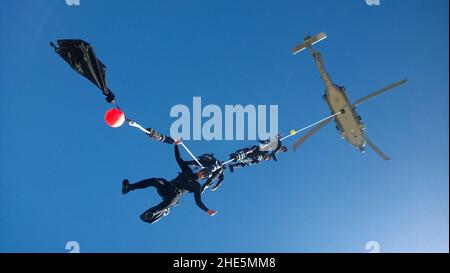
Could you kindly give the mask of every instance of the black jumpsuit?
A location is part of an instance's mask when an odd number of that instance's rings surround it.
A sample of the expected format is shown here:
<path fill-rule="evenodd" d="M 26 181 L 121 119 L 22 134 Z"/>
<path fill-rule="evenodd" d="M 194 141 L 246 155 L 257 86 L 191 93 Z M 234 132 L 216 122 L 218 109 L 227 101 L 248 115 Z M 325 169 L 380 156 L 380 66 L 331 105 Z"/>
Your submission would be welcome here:
<path fill-rule="evenodd" d="M 178 204 L 182 194 L 189 192 L 194 193 L 195 201 L 198 207 L 207 213 L 208 209 L 201 200 L 201 186 L 199 182 L 197 182 L 197 176 L 181 158 L 178 146 L 175 144 L 175 158 L 182 171 L 177 177 L 170 182 L 162 178 L 154 178 L 148 179 L 129 185 L 129 190 L 141 189 L 149 187 L 155 187 L 159 195 L 162 197 L 163 201 L 159 204 L 145 211 L 140 217 L 145 222 L 151 223 L 160 218 L 162 214 L 172 207 Z"/>
<path fill-rule="evenodd" d="M 273 155 L 266 151 L 260 151 L 259 146 L 254 145 L 254 146 L 249 147 L 247 148 L 241 149 L 232 154 L 230 154 L 230 158 L 235 158 L 233 159 L 239 163 L 230 164 L 231 169 L 236 168 L 240 168 L 260 163 L 264 159 L 264 155 L 269 154 L 276 162 L 276 158 L 274 154 Z M 246 156 L 242 158 L 238 158 L 239 154 L 245 155 Z"/>

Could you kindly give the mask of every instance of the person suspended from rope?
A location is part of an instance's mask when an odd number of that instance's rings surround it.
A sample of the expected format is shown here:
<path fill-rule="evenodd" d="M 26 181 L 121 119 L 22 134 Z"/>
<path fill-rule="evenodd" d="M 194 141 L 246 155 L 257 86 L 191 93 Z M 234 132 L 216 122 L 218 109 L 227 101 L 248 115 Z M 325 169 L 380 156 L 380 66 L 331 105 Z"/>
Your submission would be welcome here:
<path fill-rule="evenodd" d="M 231 172 L 234 172 L 234 168 L 240 168 L 257 164 L 263 161 L 267 161 L 271 159 L 269 152 L 265 151 L 259 151 L 258 148 L 259 146 L 255 145 L 254 146 L 242 149 L 239 150 L 232 154 L 230 154 L 230 158 L 233 158 L 235 163 L 229 164 L 229 168 Z"/>
<path fill-rule="evenodd" d="M 61 40 L 57 40 L 58 47 L 52 42 L 49 43 L 54 49 L 56 53 L 60 55 L 74 70 L 88 79 L 99 88 L 101 89 L 108 103 L 116 103 L 114 93 L 107 87 L 106 78 L 106 67 L 96 56 L 94 50 L 88 42 L 78 39 L 63 39 Z"/>
<path fill-rule="evenodd" d="M 270 152 L 270 154 L 271 158 L 275 161 L 277 161 L 276 154 L 280 152 L 287 152 L 287 147 L 282 145 L 281 139 L 281 135 L 277 134 L 274 138 L 265 140 L 259 140 L 260 144 L 258 150 L 261 151 L 266 151 Z"/>
<path fill-rule="evenodd" d="M 209 188 L 214 181 L 218 178 L 218 182 L 210 189 L 213 191 L 217 190 L 219 186 L 220 186 L 224 179 L 224 172 L 226 168 L 226 165 L 222 165 L 220 161 L 215 158 L 213 153 L 208 153 L 202 155 L 198 157 L 198 160 L 208 171 L 207 181 L 202 185 L 202 193 L 208 188 Z M 200 167 L 196 161 L 192 160 L 193 161 L 185 161 L 190 166 Z"/>
<path fill-rule="evenodd" d="M 195 173 L 191 169 L 181 157 L 178 146 L 181 142 L 181 140 L 174 141 L 175 158 L 181 170 L 177 177 L 170 181 L 168 181 L 162 178 L 154 178 L 146 179 L 136 183 L 129 183 L 128 179 L 124 179 L 122 182 L 122 193 L 125 194 L 137 189 L 144 189 L 150 187 L 155 187 L 158 194 L 162 197 L 163 201 L 159 204 L 149 209 L 141 214 L 140 218 L 144 221 L 149 223 L 153 223 L 159 220 L 163 216 L 167 215 L 172 207 L 178 205 L 181 196 L 186 193 L 194 193 L 194 196 L 197 206 L 211 216 L 215 215 L 218 211 L 208 209 L 202 201 L 201 196 L 201 186 L 199 182 L 207 176 L 207 170 L 203 169 Z"/>
<path fill-rule="evenodd" d="M 257 164 L 263 161 L 268 161 L 272 159 L 277 162 L 276 154 L 280 152 L 287 152 L 287 148 L 281 144 L 280 135 L 277 135 L 275 138 L 266 140 L 259 140 L 260 145 L 255 145 L 242 149 L 241 149 L 229 155 L 231 160 L 232 158 L 235 163 L 229 165 L 230 171 L 234 173 L 234 168 L 240 168 Z"/>

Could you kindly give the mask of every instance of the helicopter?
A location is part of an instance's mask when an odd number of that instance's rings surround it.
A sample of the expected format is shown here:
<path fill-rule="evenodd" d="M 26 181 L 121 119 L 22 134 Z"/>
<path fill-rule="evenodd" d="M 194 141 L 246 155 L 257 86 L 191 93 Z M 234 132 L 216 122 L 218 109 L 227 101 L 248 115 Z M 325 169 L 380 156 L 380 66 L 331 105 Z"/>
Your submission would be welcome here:
<path fill-rule="evenodd" d="M 309 131 L 293 145 L 293 150 L 295 150 L 312 135 L 329 123 L 334 117 L 336 125 L 336 128 L 339 132 L 342 139 L 346 139 L 351 145 L 359 149 L 360 152 L 364 153 L 366 144 L 376 152 L 379 156 L 385 160 L 391 159 L 379 149 L 367 136 L 365 132 L 366 128 L 361 117 L 358 113 L 356 107 L 361 104 L 387 91 L 406 83 L 406 78 L 400 81 L 387 86 L 359 99 L 352 103 L 347 96 L 347 92 L 344 86 L 334 84 L 325 69 L 321 53 L 314 50 L 313 45 L 327 38 L 327 35 L 323 32 L 321 32 L 314 36 L 307 35 L 302 43 L 296 46 L 291 50 L 294 55 L 308 48 L 320 73 L 321 78 L 325 84 L 325 93 L 322 97 L 327 103 L 332 113 L 336 115 L 319 123 Z"/>

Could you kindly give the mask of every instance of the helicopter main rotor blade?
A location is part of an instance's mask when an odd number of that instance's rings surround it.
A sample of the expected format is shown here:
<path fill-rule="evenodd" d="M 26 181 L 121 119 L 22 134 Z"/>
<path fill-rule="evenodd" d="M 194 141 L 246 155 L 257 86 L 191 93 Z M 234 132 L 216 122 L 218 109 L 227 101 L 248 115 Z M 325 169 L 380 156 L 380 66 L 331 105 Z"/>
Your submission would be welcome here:
<path fill-rule="evenodd" d="M 407 81 L 408 80 L 404 79 L 400 81 L 385 87 L 368 95 L 361 98 L 354 102 L 353 106 L 356 106 L 368 100 L 385 92 L 394 88 L 407 82 Z"/>
<path fill-rule="evenodd" d="M 386 155 L 372 142 L 367 138 L 366 137 L 366 142 L 368 145 L 370 147 L 381 157 L 385 160 L 390 160 L 390 158 Z"/>
<path fill-rule="evenodd" d="M 308 138 L 320 129 L 329 123 L 332 119 L 333 118 L 330 118 L 323 121 L 316 126 L 314 127 L 310 130 L 301 138 L 295 143 L 293 145 L 293 149 L 294 151 Z"/>

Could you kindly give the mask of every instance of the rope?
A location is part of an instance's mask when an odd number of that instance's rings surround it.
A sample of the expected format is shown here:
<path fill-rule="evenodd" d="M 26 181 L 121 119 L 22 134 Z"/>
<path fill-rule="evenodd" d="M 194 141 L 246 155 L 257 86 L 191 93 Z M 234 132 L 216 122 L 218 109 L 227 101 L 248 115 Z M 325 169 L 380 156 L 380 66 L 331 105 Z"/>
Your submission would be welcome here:
<path fill-rule="evenodd" d="M 341 110 L 340 112 L 333 114 L 316 122 L 309 125 L 303 128 L 296 131 L 292 130 L 290 134 L 280 139 L 280 141 L 282 141 L 299 133 L 322 122 L 343 113 Z"/>

